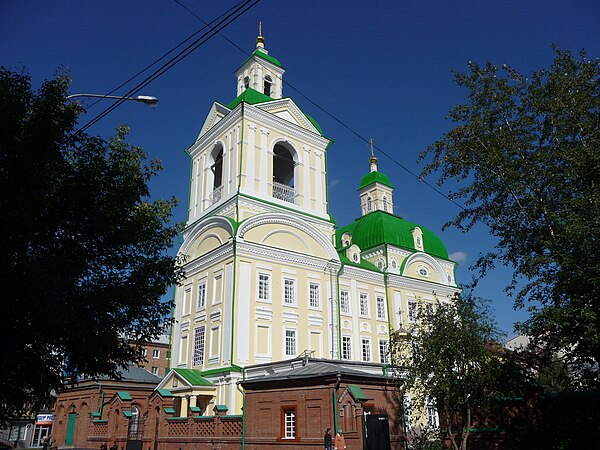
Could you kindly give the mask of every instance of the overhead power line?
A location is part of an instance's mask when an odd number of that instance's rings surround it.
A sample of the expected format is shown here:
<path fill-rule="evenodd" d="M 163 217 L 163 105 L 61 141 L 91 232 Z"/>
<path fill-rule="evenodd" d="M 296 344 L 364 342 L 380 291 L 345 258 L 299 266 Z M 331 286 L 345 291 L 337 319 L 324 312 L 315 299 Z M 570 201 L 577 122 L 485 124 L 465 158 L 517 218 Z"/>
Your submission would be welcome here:
<path fill-rule="evenodd" d="M 189 45 L 179 52 L 151 74 L 122 96 L 127 97 L 134 95 L 150 83 L 159 77 L 188 56 L 194 51 L 209 40 L 216 34 L 237 19 L 247 11 L 257 4 L 261 0 L 244 0 L 228 10 L 228 11 L 212 21 L 208 26 L 209 30 L 204 33 Z M 85 131 L 104 117 L 122 104 L 125 100 L 119 100 L 100 113 L 77 131 L 78 133 Z M 167 54 L 173 53 L 171 49 Z M 164 59 L 163 55 L 158 61 Z M 128 81 L 136 77 L 134 76 Z M 126 81 L 123 85 L 128 83 Z"/>
<path fill-rule="evenodd" d="M 383 155 L 417 180 L 422 183 L 447 200 L 452 203 L 460 209 L 465 210 L 463 206 L 452 199 L 434 185 L 429 182 L 376 145 L 374 147 Z M 359 139 L 369 145 L 370 139 L 366 138 L 349 125 L 320 105 L 287 81 L 283 80 L 283 84 L 291 88 L 309 102 L 334 120 L 349 131 Z M 204 20 L 185 5 L 179 0 L 172 0 L 207 26 L 212 26 Z M 223 34 L 217 33 L 246 56 L 250 56 L 251 53 L 247 52 L 243 48 Z"/>

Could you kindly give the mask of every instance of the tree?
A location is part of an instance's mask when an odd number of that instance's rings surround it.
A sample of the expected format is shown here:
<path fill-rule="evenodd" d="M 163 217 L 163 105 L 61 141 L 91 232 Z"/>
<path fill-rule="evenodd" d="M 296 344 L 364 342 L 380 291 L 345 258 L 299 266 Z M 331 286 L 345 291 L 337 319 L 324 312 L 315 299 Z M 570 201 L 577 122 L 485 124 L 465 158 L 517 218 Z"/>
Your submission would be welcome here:
<path fill-rule="evenodd" d="M 587 383 L 599 383 L 600 345 L 600 136 L 600 59 L 589 60 L 583 50 L 577 58 L 569 52 L 555 48 L 555 59 L 547 69 L 534 72 L 529 79 L 504 64 L 501 69 L 490 62 L 482 66 L 471 62 L 467 73 L 455 72 L 455 82 L 469 91 L 468 101 L 451 109 L 448 117 L 457 125 L 421 154 L 420 159 L 429 159 L 422 176 L 437 172 L 440 184 L 452 180 L 457 188 L 449 195 L 453 199 L 463 201 L 466 207 L 446 224 L 467 232 L 478 222 L 486 224 L 497 241 L 494 250 L 481 256 L 474 266 L 482 277 L 497 261 L 512 268 L 514 277 L 506 292 L 515 295 L 515 308 L 529 304 L 530 318 L 518 328 L 548 350 L 564 352 L 571 367 L 576 364 Z"/>
<path fill-rule="evenodd" d="M 139 148 L 125 143 L 127 130 L 122 126 L 109 141 L 74 131 L 81 109 L 77 104 L 65 104 L 69 78 L 61 74 L 34 92 L 28 75 L 0 67 L 0 206 L 3 218 L 0 224 L 0 265 L 2 313 L 0 323 L 4 351 L 0 360 L 0 422 L 22 414 L 25 407 L 32 411 L 67 380 L 84 374 L 92 376 L 103 374 L 118 376 L 118 370 L 128 363 L 143 360 L 141 346 L 160 335 L 165 330 L 172 305 L 160 299 L 181 274 L 177 260 L 166 253 L 178 232 L 178 226 L 169 223 L 175 200 L 149 200 L 148 182 L 160 169 L 160 161 L 146 162 L 146 154 Z"/>
<path fill-rule="evenodd" d="M 484 418 L 496 406 L 496 396 L 514 396 L 523 388 L 524 373 L 518 361 L 513 359 L 494 344 L 499 336 L 496 326 L 484 304 L 471 297 L 462 298 L 458 294 L 452 302 L 439 302 L 434 310 L 419 308 L 415 325 L 406 331 L 399 330 L 392 333 L 390 340 L 390 353 L 393 365 L 397 370 L 402 390 L 410 393 L 410 409 L 424 411 L 434 405 L 441 414 L 440 436 L 450 440 L 454 449 L 466 449 L 475 414 Z M 436 424 L 429 423 L 430 427 Z"/>

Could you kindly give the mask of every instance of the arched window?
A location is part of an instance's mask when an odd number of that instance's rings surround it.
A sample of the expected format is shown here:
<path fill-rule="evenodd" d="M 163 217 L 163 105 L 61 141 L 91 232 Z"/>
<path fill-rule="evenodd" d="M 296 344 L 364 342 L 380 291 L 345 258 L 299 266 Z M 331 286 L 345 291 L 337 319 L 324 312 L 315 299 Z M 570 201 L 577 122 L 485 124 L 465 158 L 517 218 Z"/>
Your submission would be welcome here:
<path fill-rule="evenodd" d="M 265 95 L 270 96 L 271 94 L 271 88 L 273 81 L 271 77 L 272 76 L 266 75 L 264 79 L 264 93 Z"/>
<path fill-rule="evenodd" d="M 384 196 L 383 199 L 383 209 L 386 213 L 388 210 L 387 197 Z"/>
<path fill-rule="evenodd" d="M 371 212 L 372 210 L 372 199 L 369 195 L 367 198 L 367 212 Z"/>
<path fill-rule="evenodd" d="M 295 164 L 292 152 L 285 146 L 281 144 L 276 144 L 273 153 L 273 197 L 290 202 L 295 204 L 294 174 Z"/>
<path fill-rule="evenodd" d="M 211 158 L 213 162 L 210 167 L 212 173 L 213 179 L 213 191 L 210 193 L 209 202 L 211 205 L 217 202 L 221 199 L 222 195 L 223 175 L 223 149 L 220 144 L 216 145 L 211 154 Z"/>
<path fill-rule="evenodd" d="M 248 89 L 249 87 L 249 82 L 250 80 L 248 76 L 245 76 L 244 79 L 244 89 Z"/>
<path fill-rule="evenodd" d="M 141 438 L 138 436 L 140 429 L 139 425 L 140 421 L 139 412 L 138 407 L 132 406 L 130 411 L 131 415 L 129 421 L 128 439 L 133 440 L 138 440 Z"/>

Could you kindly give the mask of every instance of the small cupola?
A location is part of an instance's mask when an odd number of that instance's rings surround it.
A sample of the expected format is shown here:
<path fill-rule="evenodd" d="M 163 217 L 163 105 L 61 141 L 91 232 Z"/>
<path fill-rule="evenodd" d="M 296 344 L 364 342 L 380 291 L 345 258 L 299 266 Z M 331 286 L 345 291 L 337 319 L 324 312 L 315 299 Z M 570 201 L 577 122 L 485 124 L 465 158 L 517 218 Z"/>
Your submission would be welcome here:
<path fill-rule="evenodd" d="M 239 67 L 235 73 L 237 84 L 237 97 L 248 89 L 251 89 L 274 99 L 282 98 L 282 92 L 283 86 L 282 77 L 285 70 L 277 59 L 269 55 L 268 51 L 265 47 L 265 40 L 262 34 L 262 20 L 259 24 L 259 32 L 256 41 L 256 48 L 246 61 Z"/>
<path fill-rule="evenodd" d="M 378 160 L 374 154 L 374 139 L 370 139 L 371 156 L 369 160 L 370 168 L 370 173 L 362 178 L 358 190 L 360 195 L 361 211 L 363 216 L 375 211 L 382 211 L 393 214 L 393 187 L 390 182 L 388 177 L 378 171 Z"/>

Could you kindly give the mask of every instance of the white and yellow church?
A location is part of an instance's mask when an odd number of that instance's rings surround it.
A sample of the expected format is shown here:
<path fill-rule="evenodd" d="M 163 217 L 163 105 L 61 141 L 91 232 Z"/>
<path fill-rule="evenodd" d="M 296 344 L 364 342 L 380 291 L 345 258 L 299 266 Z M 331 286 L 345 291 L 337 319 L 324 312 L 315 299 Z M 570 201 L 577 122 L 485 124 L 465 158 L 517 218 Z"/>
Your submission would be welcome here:
<path fill-rule="evenodd" d="M 237 97 L 229 103 L 214 102 L 194 144 L 188 150 L 191 161 L 189 216 L 180 253 L 185 256 L 185 279 L 176 291 L 175 321 L 172 332 L 171 371 L 159 385 L 180 398 L 181 416 L 189 410 L 209 415 L 215 405 L 227 405 L 230 415 L 241 412 L 242 396 L 238 385 L 248 367 L 291 359 L 303 355 L 342 362 L 356 361 L 379 368 L 388 362 L 389 330 L 406 328 L 416 319 L 417 305 L 451 297 L 459 289 L 454 278 L 455 266 L 442 242 L 432 231 L 394 215 L 393 187 L 388 177 L 378 170 L 377 159 L 371 154 L 370 171 L 360 180 L 356 202 L 363 214 L 354 223 L 338 228 L 329 213 L 327 182 L 327 153 L 331 144 L 315 120 L 303 112 L 290 97 L 284 97 L 283 66 L 266 50 L 263 37 L 259 35 L 255 51 L 235 72 Z"/>

